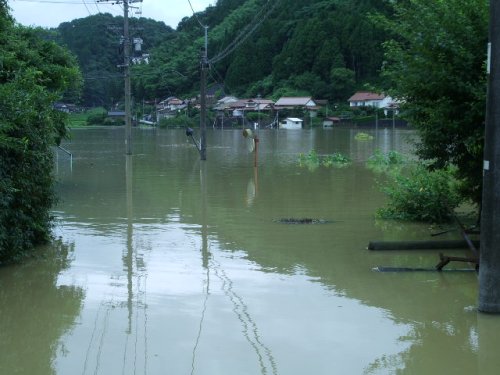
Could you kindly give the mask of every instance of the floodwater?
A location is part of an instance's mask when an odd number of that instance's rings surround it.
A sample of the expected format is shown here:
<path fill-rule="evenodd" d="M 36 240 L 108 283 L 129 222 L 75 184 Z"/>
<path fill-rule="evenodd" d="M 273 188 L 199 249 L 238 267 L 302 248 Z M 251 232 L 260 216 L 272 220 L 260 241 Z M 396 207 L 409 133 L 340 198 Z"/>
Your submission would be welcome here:
<path fill-rule="evenodd" d="M 355 141 L 356 129 L 280 131 L 261 130 L 256 169 L 249 142 L 239 130 L 208 130 L 207 162 L 201 162 L 196 149 L 181 130 L 133 129 L 133 156 L 125 156 L 124 128 L 72 130 L 72 139 L 62 145 L 74 155 L 72 160 L 59 150 L 55 166 L 60 201 L 56 209 L 55 242 L 41 251 L 45 255 L 24 264 L 0 269 L 0 373 L 37 375 L 98 374 L 301 375 L 310 374 L 497 374 L 499 370 L 500 318 L 476 312 L 478 280 L 475 272 L 428 272 L 382 273 L 373 270 L 376 266 L 433 267 L 439 260 L 435 251 L 371 252 L 365 248 L 370 240 L 429 239 L 435 227 L 376 220 L 373 213 L 385 203 L 378 184 L 385 177 L 366 168 L 365 162 L 375 149 L 408 151 L 409 130 L 380 129 L 370 141 Z M 345 168 L 319 166 L 315 169 L 298 166 L 298 154 L 313 149 L 320 154 L 339 152 L 350 156 L 353 162 Z M 282 224 L 281 218 L 318 218 L 329 222 L 321 224 Z M 443 238 L 459 238 L 458 233 L 451 232 Z"/>

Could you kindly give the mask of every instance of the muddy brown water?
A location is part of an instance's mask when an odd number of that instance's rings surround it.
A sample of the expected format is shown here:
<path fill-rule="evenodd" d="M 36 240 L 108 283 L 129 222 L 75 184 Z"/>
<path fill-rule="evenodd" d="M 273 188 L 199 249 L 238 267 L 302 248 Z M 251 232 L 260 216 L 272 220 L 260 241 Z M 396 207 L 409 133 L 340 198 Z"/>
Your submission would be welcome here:
<path fill-rule="evenodd" d="M 73 162 L 60 150 L 55 164 L 60 200 L 56 210 L 55 243 L 39 251 L 45 256 L 20 265 L 0 269 L 0 374 L 102 374 L 198 374 L 202 375 L 307 374 L 497 374 L 500 368 L 498 357 L 500 318 L 476 313 L 478 279 L 474 272 L 437 273 L 431 272 L 389 273 L 373 272 L 374 266 L 433 267 L 437 262 L 437 252 L 369 252 L 366 248 L 370 240 L 428 239 L 434 228 L 424 225 L 375 220 L 374 212 L 386 202 L 377 184 L 385 178 L 367 168 L 365 162 L 375 149 L 409 152 L 411 131 L 405 129 L 369 131 L 374 140 L 355 141 L 356 129 L 280 131 L 260 130 L 258 169 L 254 169 L 250 141 L 242 136 L 241 130 L 209 130 L 207 162 L 200 162 L 197 151 L 181 130 L 133 129 L 133 156 L 125 156 L 123 128 L 72 130 L 72 138 L 62 145 L 73 154 Z M 341 152 L 354 160 L 347 167 L 299 167 L 297 155 L 313 149 L 321 155 Z M 279 220 L 294 218 L 320 219 L 321 223 L 290 224 Z M 459 239 L 458 233 L 450 232 L 442 238 Z"/>

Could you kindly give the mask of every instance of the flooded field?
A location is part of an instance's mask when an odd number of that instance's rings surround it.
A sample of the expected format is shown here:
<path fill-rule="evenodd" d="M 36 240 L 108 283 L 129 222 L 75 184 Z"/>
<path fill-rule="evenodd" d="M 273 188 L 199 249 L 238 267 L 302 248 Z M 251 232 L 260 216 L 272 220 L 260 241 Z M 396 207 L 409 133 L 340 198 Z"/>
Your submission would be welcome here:
<path fill-rule="evenodd" d="M 375 150 L 408 152 L 411 130 L 385 129 L 370 132 L 373 140 L 356 141 L 357 129 L 280 131 L 260 130 L 258 169 L 254 167 L 250 141 L 242 136 L 241 130 L 208 131 L 207 162 L 200 162 L 198 152 L 182 130 L 134 129 L 133 156 L 125 156 L 124 129 L 72 130 L 72 138 L 62 145 L 74 155 L 72 160 L 59 150 L 55 166 L 60 200 L 54 211 L 56 239 L 40 259 L 0 269 L 0 374 L 60 375 L 115 374 L 283 375 L 372 374 L 498 374 L 500 318 L 476 313 L 478 280 L 475 272 L 432 272 L 382 273 L 372 270 L 377 266 L 432 267 L 438 263 L 438 251 L 371 252 L 366 249 L 369 241 L 429 239 L 435 228 L 418 224 L 405 224 L 375 219 L 375 211 L 386 202 L 378 185 L 385 177 L 369 170 L 364 163 Z M 353 159 L 349 166 L 306 168 L 298 165 L 298 155 L 314 149 L 319 155 L 339 152 Z M 313 218 L 321 221 L 309 224 L 289 224 L 280 219 Z M 458 232 L 451 232 L 441 238 L 458 239 Z M 446 254 L 463 254 L 457 250 Z"/>

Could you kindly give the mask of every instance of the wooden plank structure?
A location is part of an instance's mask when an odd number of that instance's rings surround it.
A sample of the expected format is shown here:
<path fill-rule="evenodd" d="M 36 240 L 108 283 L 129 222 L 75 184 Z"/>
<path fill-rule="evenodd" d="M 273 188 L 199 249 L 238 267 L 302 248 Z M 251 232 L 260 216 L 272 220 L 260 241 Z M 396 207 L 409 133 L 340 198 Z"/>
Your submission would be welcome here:
<path fill-rule="evenodd" d="M 390 267 L 376 267 L 375 270 L 382 272 L 402 272 L 425 271 L 435 271 L 442 272 L 447 265 L 451 262 L 462 262 L 475 265 L 474 269 L 451 269 L 446 271 L 479 271 L 479 241 L 474 241 L 470 239 L 469 234 L 477 234 L 477 231 L 468 231 L 455 215 L 452 215 L 459 228 L 463 240 L 419 241 L 394 241 L 390 242 L 378 241 L 371 241 L 368 246 L 368 250 L 413 250 L 462 249 L 469 249 L 472 255 L 464 257 L 450 256 L 439 253 L 440 262 L 433 268 Z"/>

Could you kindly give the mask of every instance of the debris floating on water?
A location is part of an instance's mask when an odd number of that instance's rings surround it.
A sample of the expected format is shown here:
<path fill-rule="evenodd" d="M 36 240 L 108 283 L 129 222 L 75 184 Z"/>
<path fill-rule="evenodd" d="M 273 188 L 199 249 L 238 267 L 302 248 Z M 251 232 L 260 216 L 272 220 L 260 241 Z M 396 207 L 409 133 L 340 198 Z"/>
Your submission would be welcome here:
<path fill-rule="evenodd" d="M 278 219 L 273 220 L 278 223 L 287 224 L 325 224 L 333 222 L 331 221 L 322 219 L 310 218 L 282 218 Z"/>

